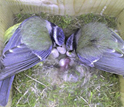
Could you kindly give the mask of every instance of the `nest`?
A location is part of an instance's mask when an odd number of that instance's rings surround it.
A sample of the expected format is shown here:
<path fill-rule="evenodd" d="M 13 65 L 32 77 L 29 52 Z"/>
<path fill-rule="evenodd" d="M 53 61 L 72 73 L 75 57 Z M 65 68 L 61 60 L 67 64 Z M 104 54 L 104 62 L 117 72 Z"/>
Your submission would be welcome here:
<path fill-rule="evenodd" d="M 20 73 L 16 75 L 13 85 L 13 98 L 12 107 L 20 106 L 29 107 L 83 107 L 94 107 L 96 106 L 101 107 L 105 106 L 106 107 L 119 107 L 121 106 L 119 89 L 119 80 L 117 75 L 98 70 L 99 69 L 91 68 L 78 64 L 78 62 L 75 62 L 74 66 L 69 66 L 67 70 L 61 71 L 59 65 L 59 61 L 62 57 L 66 57 L 64 55 L 60 55 L 59 58 L 53 59 L 54 58 L 50 55 L 45 61 L 45 62 L 39 64 L 30 69 Z M 84 25 L 91 22 L 102 22 L 106 24 L 110 27 L 114 29 L 116 29 L 116 19 L 112 17 L 102 16 L 100 16 L 92 14 L 83 15 L 75 17 L 67 16 L 58 16 L 42 13 L 37 14 L 37 15 L 49 21 L 54 23 L 60 27 L 63 28 L 66 38 L 76 31 L 77 28 L 79 28 Z M 15 23 L 17 23 L 21 22 L 25 19 L 35 14 L 16 14 L 14 15 Z"/>

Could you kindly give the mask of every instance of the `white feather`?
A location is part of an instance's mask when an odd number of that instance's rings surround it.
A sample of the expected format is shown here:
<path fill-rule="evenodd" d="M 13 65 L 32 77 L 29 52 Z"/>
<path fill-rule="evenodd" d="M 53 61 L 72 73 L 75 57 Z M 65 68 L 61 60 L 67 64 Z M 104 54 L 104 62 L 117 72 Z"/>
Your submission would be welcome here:
<path fill-rule="evenodd" d="M 18 44 L 17 48 L 21 48 L 20 44 L 19 46 Z"/>
<path fill-rule="evenodd" d="M 12 53 L 14 51 L 12 49 L 8 49 L 10 50 L 8 51 Z"/>
<path fill-rule="evenodd" d="M 91 62 L 91 66 L 94 67 L 94 63 L 98 61 L 100 59 L 97 59 Z"/>
<path fill-rule="evenodd" d="M 120 57 L 123 57 L 123 54 L 121 54 Z"/>
<path fill-rule="evenodd" d="M 35 53 L 34 54 L 42 61 L 42 57 Z"/>

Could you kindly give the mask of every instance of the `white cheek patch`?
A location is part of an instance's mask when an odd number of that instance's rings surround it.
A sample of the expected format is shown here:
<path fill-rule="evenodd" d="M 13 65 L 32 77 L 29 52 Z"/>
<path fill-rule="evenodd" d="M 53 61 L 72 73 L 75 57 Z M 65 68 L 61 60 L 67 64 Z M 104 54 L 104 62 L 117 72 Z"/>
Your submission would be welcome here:
<path fill-rule="evenodd" d="M 48 30 L 49 34 L 50 34 L 52 30 L 52 25 L 51 27 L 50 21 L 49 23 L 46 19 L 46 27 Z"/>

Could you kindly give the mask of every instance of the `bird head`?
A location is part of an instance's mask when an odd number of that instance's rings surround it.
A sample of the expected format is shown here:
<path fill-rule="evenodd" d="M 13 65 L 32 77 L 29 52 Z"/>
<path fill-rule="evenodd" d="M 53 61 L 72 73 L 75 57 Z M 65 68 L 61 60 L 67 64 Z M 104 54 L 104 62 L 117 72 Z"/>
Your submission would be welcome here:
<path fill-rule="evenodd" d="M 75 36 L 79 34 L 80 33 L 80 29 L 79 28 L 67 39 L 66 44 L 66 48 L 68 52 L 71 52 L 76 49 L 77 42 L 76 44 L 76 42 L 77 40 Z"/>
<path fill-rule="evenodd" d="M 53 39 L 56 44 L 56 45 L 61 46 L 64 44 L 65 40 L 65 36 L 63 31 L 62 28 L 58 27 L 59 26 L 54 26 L 53 29 Z"/>

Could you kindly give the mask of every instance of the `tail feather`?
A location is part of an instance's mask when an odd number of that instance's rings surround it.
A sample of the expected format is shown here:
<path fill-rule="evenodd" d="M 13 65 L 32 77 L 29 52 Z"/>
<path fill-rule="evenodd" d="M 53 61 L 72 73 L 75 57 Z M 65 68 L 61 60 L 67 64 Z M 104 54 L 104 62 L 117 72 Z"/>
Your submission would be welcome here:
<path fill-rule="evenodd" d="M 114 55 L 107 53 L 108 54 L 104 54 L 104 56 L 98 61 L 94 63 L 95 67 L 101 70 L 116 74 L 121 75 L 123 75 L 124 77 L 124 57 L 118 57 Z"/>
<path fill-rule="evenodd" d="M 0 106 L 5 106 L 6 105 L 8 101 L 11 88 L 14 78 L 14 76 L 13 76 L 11 77 L 10 77 L 1 81 L 0 82 Z"/>

